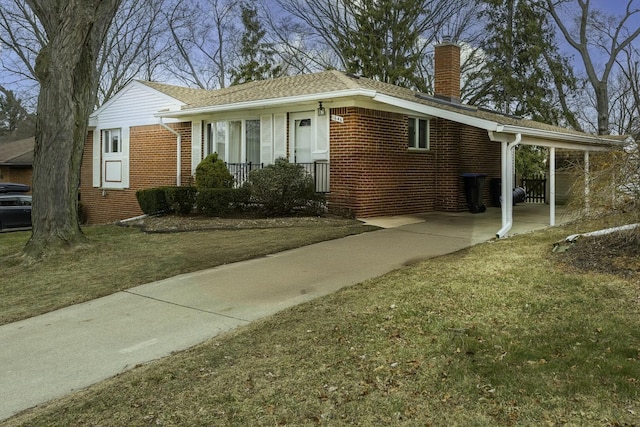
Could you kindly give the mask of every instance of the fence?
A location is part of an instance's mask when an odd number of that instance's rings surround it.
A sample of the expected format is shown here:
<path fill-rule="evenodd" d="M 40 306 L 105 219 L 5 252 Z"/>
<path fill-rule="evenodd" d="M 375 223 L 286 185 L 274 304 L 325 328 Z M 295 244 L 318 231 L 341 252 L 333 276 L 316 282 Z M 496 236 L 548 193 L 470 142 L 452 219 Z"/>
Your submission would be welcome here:
<path fill-rule="evenodd" d="M 315 162 L 313 163 L 296 163 L 305 169 L 305 171 L 311 175 L 314 181 L 315 191 L 318 193 L 329 193 L 330 189 L 329 170 L 329 162 Z M 260 169 L 264 167 L 264 164 L 260 163 L 227 163 L 227 167 L 229 171 L 234 178 L 234 186 L 239 187 L 246 182 L 248 176 L 251 171 Z"/>
<path fill-rule="evenodd" d="M 547 179 L 543 176 L 538 176 L 540 177 L 524 178 L 524 176 L 521 180 L 521 184 L 524 189 L 526 193 L 525 202 L 534 203 L 546 203 L 546 187 Z"/>

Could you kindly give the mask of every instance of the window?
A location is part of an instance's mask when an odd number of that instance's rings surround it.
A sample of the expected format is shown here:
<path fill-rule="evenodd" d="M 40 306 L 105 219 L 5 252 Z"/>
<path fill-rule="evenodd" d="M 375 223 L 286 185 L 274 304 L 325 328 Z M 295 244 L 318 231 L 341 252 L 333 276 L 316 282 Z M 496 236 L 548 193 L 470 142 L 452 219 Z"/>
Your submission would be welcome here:
<path fill-rule="evenodd" d="M 233 120 L 208 123 L 207 151 L 210 154 L 216 152 L 219 158 L 231 164 L 238 163 L 246 163 L 259 164 L 261 161 L 261 138 L 260 129 L 261 123 L 259 119 L 247 119 L 243 120 Z"/>
<path fill-rule="evenodd" d="M 409 149 L 416 149 L 429 150 L 429 120 L 425 119 L 413 118 L 408 118 L 408 145 Z"/>
<path fill-rule="evenodd" d="M 107 130 L 103 130 L 103 144 L 105 153 L 122 153 L 122 147 L 120 133 L 120 129 L 109 129 Z"/>
<path fill-rule="evenodd" d="M 260 156 L 260 120 L 246 120 L 245 123 L 246 156 L 247 163 L 260 164 L 261 157 Z"/>

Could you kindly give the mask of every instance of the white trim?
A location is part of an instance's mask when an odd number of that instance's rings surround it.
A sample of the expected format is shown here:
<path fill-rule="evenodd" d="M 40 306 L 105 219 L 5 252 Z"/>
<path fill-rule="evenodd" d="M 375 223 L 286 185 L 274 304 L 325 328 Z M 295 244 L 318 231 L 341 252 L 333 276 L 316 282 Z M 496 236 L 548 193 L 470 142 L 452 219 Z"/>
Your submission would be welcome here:
<path fill-rule="evenodd" d="M 313 94 L 309 94 L 280 98 L 266 99 L 219 105 L 194 108 L 178 111 L 162 111 L 155 114 L 156 117 L 171 117 L 173 118 L 205 114 L 256 108 L 265 108 L 305 102 L 317 103 L 317 101 L 343 97 L 351 97 L 362 96 L 372 98 L 376 95 L 376 91 L 364 89 L 351 89 L 338 91 Z"/>
<path fill-rule="evenodd" d="M 470 116 L 459 113 L 430 106 L 416 102 L 409 101 L 382 94 L 376 94 L 372 100 L 394 106 L 431 116 L 445 119 L 464 124 L 489 131 L 500 131 L 502 125 L 496 122 Z"/>
<path fill-rule="evenodd" d="M 550 174 L 549 179 L 550 193 L 549 198 L 550 214 L 550 226 L 555 226 L 556 199 L 556 177 L 555 162 L 556 158 L 555 153 L 555 147 L 551 147 L 549 151 L 549 162 Z"/>
<path fill-rule="evenodd" d="M 202 125 L 202 121 L 192 121 L 191 124 L 191 175 L 195 175 L 196 169 L 199 164 L 202 160 L 202 144 L 203 140 L 202 135 L 203 126 Z"/>
<path fill-rule="evenodd" d="M 92 183 L 93 187 L 97 188 L 101 187 L 101 182 L 102 176 L 101 171 L 102 167 L 101 160 L 102 156 L 101 137 L 102 131 L 99 129 L 93 129 L 93 142 L 92 146 L 93 150 L 92 155 Z"/>

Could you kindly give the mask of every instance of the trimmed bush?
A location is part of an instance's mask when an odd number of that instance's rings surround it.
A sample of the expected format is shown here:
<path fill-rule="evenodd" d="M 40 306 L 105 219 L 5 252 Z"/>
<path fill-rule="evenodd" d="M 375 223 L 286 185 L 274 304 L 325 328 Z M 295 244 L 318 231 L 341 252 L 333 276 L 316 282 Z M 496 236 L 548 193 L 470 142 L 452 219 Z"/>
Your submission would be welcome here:
<path fill-rule="evenodd" d="M 189 186 L 185 186 L 183 187 L 163 187 L 165 193 L 165 197 L 169 212 L 170 211 L 182 215 L 188 215 L 193 211 L 196 200 L 197 188 Z"/>
<path fill-rule="evenodd" d="M 197 194 L 196 203 L 198 212 L 208 216 L 223 216 L 241 208 L 248 203 L 249 195 L 246 189 L 216 188 L 200 188 Z"/>
<path fill-rule="evenodd" d="M 246 185 L 251 194 L 251 201 L 260 205 L 263 213 L 269 216 L 284 215 L 290 215 L 298 211 L 317 213 L 324 199 L 323 195 L 316 193 L 313 179 L 306 171 L 303 166 L 290 163 L 287 159 L 281 158 L 276 160 L 275 164 L 269 165 L 261 169 L 250 172 Z"/>
<path fill-rule="evenodd" d="M 168 212 L 170 210 L 166 200 L 164 188 L 150 188 L 148 189 L 138 190 L 136 193 L 137 200 L 142 211 L 146 214 L 151 215 Z"/>
<path fill-rule="evenodd" d="M 232 188 L 234 180 L 223 161 L 219 159 L 217 153 L 212 153 L 202 160 L 196 169 L 195 180 L 196 178 L 196 184 L 199 189 L 204 188 Z"/>

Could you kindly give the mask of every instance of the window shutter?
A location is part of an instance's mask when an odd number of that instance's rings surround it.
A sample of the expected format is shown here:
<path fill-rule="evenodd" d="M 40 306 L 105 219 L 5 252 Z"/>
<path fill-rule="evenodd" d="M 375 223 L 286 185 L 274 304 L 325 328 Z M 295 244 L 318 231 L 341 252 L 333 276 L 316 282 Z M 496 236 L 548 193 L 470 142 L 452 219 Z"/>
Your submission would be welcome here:
<path fill-rule="evenodd" d="M 283 158 L 287 158 L 287 150 L 286 127 L 286 114 L 275 114 L 274 116 L 273 133 L 274 159 Z"/>
<path fill-rule="evenodd" d="M 261 118 L 260 138 L 261 142 L 260 157 L 261 161 L 264 165 L 268 165 L 273 163 L 273 128 L 272 115 L 262 115 Z"/>
<path fill-rule="evenodd" d="M 191 144 L 191 175 L 194 175 L 198 165 L 202 159 L 202 121 L 192 121 Z"/>
<path fill-rule="evenodd" d="M 121 138 L 122 170 L 122 188 L 129 188 L 129 168 L 130 146 L 130 130 L 127 126 L 121 129 Z"/>
<path fill-rule="evenodd" d="M 93 130 L 92 161 L 92 183 L 93 187 L 101 187 L 101 149 L 100 138 L 101 132 L 98 128 Z"/>
<path fill-rule="evenodd" d="M 313 154 L 314 160 L 328 160 L 329 136 L 329 114 L 324 116 L 319 116 L 317 119 L 317 131 L 315 143 L 316 143 L 315 150 Z"/>

